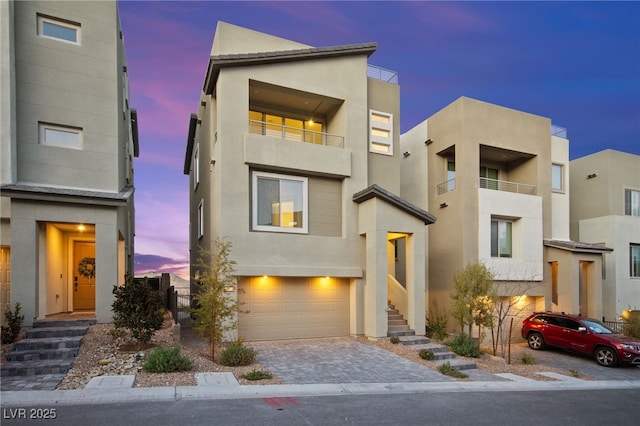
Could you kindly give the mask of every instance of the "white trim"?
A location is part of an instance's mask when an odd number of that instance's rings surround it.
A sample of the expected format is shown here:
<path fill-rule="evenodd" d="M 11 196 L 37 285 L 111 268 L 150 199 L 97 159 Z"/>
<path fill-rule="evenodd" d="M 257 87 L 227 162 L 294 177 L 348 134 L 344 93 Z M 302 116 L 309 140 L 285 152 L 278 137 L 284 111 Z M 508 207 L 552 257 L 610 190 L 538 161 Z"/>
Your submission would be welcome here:
<path fill-rule="evenodd" d="M 37 34 L 42 37 L 78 45 L 80 44 L 81 36 L 81 28 L 80 24 L 51 17 L 38 14 L 37 17 Z M 57 37 L 54 35 L 46 34 L 45 24 L 47 24 L 67 29 L 71 29 L 75 31 L 75 40 L 70 40 L 66 38 Z"/>
<path fill-rule="evenodd" d="M 370 137 L 369 142 L 369 152 L 392 156 L 393 154 L 393 115 L 391 114 L 369 109 L 369 133 Z"/>
<path fill-rule="evenodd" d="M 39 145 L 53 146 L 63 148 L 81 150 L 83 149 L 83 132 L 81 128 L 38 122 Z M 76 136 L 75 140 L 64 141 L 65 137 L 73 137 L 74 134 Z"/>
<path fill-rule="evenodd" d="M 308 178 L 304 177 L 280 174 L 253 171 L 252 174 L 252 198 L 251 202 L 252 214 L 252 231 L 258 231 L 292 233 L 308 234 Z M 280 181 L 294 181 L 302 183 L 302 227 L 290 227 L 267 225 L 262 225 L 258 224 L 258 178 L 265 178 Z"/>
<path fill-rule="evenodd" d="M 199 239 L 203 237 L 204 235 L 204 199 L 201 199 L 197 210 L 197 238 Z"/>
<path fill-rule="evenodd" d="M 194 149 L 193 160 L 193 189 L 195 190 L 198 186 L 200 178 L 200 168 L 199 163 L 200 159 L 199 152 L 199 142 Z"/>

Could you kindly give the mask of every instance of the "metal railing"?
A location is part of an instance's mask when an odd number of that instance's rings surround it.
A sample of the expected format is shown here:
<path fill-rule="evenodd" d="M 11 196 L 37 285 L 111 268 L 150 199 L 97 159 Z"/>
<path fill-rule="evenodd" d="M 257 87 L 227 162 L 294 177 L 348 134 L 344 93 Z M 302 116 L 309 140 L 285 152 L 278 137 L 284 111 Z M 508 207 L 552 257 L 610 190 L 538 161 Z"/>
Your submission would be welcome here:
<path fill-rule="evenodd" d="M 559 126 L 552 124 L 551 127 L 551 135 L 561 137 L 566 139 L 567 137 L 567 129 L 564 127 Z"/>
<path fill-rule="evenodd" d="M 626 323 L 619 321 L 605 321 L 603 316 L 603 320 L 602 322 L 609 328 L 613 331 L 618 334 L 624 334 L 625 328 Z"/>
<path fill-rule="evenodd" d="M 501 191 L 510 192 L 529 195 L 536 195 L 537 191 L 537 187 L 536 186 L 520 183 L 505 181 L 481 177 L 479 182 L 480 188 L 491 189 Z"/>
<path fill-rule="evenodd" d="M 172 285 L 167 291 L 167 308 L 172 314 L 175 322 L 181 325 L 188 325 L 190 321 L 190 295 L 184 295 L 178 294 Z"/>
<path fill-rule="evenodd" d="M 343 148 L 344 146 L 344 137 L 337 135 L 294 127 L 287 126 L 255 120 L 249 120 L 249 133 L 279 138 L 286 140 Z"/>
<path fill-rule="evenodd" d="M 386 69 L 373 65 L 367 64 L 367 75 L 368 77 L 395 84 L 398 84 L 398 74 L 397 72 Z"/>
<path fill-rule="evenodd" d="M 447 181 L 443 183 L 437 185 L 437 194 L 439 195 L 452 191 L 456 188 L 456 179 L 454 178 L 452 179 Z"/>

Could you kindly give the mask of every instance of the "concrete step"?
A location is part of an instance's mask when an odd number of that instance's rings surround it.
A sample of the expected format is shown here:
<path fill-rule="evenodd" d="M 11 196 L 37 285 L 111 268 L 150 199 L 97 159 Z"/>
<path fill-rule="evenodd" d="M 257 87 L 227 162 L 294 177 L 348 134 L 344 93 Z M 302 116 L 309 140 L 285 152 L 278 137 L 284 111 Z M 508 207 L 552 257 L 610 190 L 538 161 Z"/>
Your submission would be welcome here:
<path fill-rule="evenodd" d="M 400 342 L 404 345 L 411 345 L 409 346 L 422 345 L 428 344 L 432 341 L 430 339 L 425 337 L 426 336 L 404 336 L 400 338 Z"/>
<path fill-rule="evenodd" d="M 419 344 L 411 347 L 413 348 L 417 351 L 419 351 L 423 349 L 428 350 L 429 350 L 435 353 L 450 352 L 448 347 L 446 346 L 433 343 L 429 343 L 425 344 Z"/>
<path fill-rule="evenodd" d="M 388 316 L 388 320 L 398 320 L 398 319 L 402 320 L 404 319 L 402 315 L 398 313 L 399 314 L 393 314 L 389 313 Z"/>
<path fill-rule="evenodd" d="M 48 320 L 37 320 L 33 322 L 33 328 L 59 327 L 68 327 L 85 326 L 87 327 L 96 324 L 96 320 L 94 319 L 65 320 Z"/>
<path fill-rule="evenodd" d="M 434 361 L 445 360 L 455 360 L 456 358 L 456 354 L 452 352 L 434 352 Z"/>
<path fill-rule="evenodd" d="M 37 338 L 69 337 L 78 336 L 84 336 L 88 330 L 88 326 L 75 326 L 71 327 L 45 327 L 33 328 L 26 332 L 26 339 Z"/>
<path fill-rule="evenodd" d="M 457 370 L 461 370 L 476 369 L 477 367 L 476 363 L 458 359 L 442 359 L 434 361 L 439 365 L 448 362 L 451 366 L 453 368 Z"/>
<path fill-rule="evenodd" d="M 31 350 L 17 352 L 17 351 L 10 352 L 7 357 L 7 362 L 19 362 L 23 361 L 46 360 L 58 359 L 59 360 L 69 360 L 73 359 L 77 356 L 79 348 L 65 348 L 61 349 Z"/>
<path fill-rule="evenodd" d="M 403 319 L 395 319 L 391 320 L 392 319 L 388 320 L 388 327 L 397 326 L 408 325 L 407 320 Z"/>
<path fill-rule="evenodd" d="M 405 329 L 407 330 L 397 330 L 393 331 L 389 330 L 386 335 L 389 337 L 398 336 L 396 337 L 407 336 L 411 336 L 415 335 L 415 331 L 410 329 Z"/>
<path fill-rule="evenodd" d="M 13 350 L 17 352 L 40 350 L 54 349 L 77 348 L 80 346 L 81 341 L 84 336 L 73 336 L 69 337 L 36 338 L 23 339 L 15 343 Z"/>
<path fill-rule="evenodd" d="M 66 374 L 72 365 L 72 360 L 40 360 L 38 361 L 17 361 L 4 363 L 0 368 L 0 376 L 4 377 L 13 376 L 29 376 L 53 374 Z"/>

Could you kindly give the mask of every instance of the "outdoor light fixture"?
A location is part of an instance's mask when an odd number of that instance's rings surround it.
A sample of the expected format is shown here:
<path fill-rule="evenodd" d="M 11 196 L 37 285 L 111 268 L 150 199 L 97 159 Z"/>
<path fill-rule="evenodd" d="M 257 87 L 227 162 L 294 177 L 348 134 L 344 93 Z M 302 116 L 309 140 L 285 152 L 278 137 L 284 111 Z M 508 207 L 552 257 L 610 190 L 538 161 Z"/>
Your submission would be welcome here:
<path fill-rule="evenodd" d="M 597 173 L 590 173 L 592 174 L 587 175 L 587 179 L 591 179 L 596 177 L 598 176 Z"/>
<path fill-rule="evenodd" d="M 448 203 L 444 202 L 440 204 L 440 208 L 444 208 L 448 207 Z"/>
<path fill-rule="evenodd" d="M 410 151 L 405 151 L 403 154 L 404 157 L 409 157 L 407 156 L 411 155 Z"/>
<path fill-rule="evenodd" d="M 234 292 L 235 290 L 235 286 L 231 285 L 229 285 L 224 287 L 224 292 L 230 293 L 228 292 Z"/>
<path fill-rule="evenodd" d="M 81 232 L 83 232 L 85 230 L 85 226 L 81 224 L 79 226 L 78 224 L 77 230 Z"/>
<path fill-rule="evenodd" d="M 425 145 L 431 145 L 429 144 L 433 143 L 432 139 L 428 138 L 430 139 L 428 139 L 425 141 Z"/>

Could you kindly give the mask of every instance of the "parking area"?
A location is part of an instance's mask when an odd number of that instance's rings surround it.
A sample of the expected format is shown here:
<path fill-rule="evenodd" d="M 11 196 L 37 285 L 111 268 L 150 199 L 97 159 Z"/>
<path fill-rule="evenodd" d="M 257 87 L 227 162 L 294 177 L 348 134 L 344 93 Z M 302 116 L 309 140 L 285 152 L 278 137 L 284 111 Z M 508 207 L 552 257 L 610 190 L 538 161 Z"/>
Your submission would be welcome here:
<path fill-rule="evenodd" d="M 593 358 L 552 348 L 548 348 L 543 350 L 533 350 L 528 347 L 527 343 L 520 343 L 512 345 L 512 359 L 520 359 L 523 353 L 528 353 L 535 358 L 537 364 L 569 370 L 575 370 L 582 374 L 587 375 L 599 380 L 640 380 L 640 366 L 623 367 L 609 368 L 598 365 Z"/>

